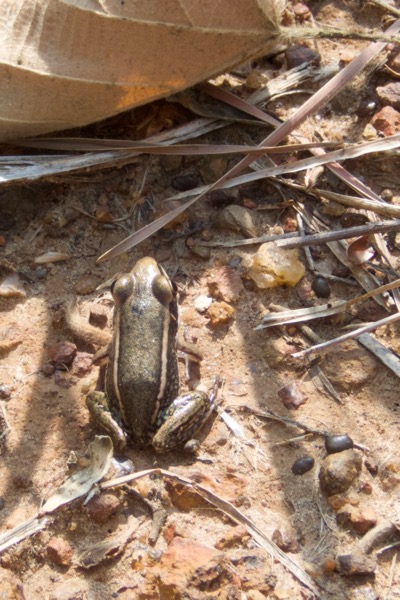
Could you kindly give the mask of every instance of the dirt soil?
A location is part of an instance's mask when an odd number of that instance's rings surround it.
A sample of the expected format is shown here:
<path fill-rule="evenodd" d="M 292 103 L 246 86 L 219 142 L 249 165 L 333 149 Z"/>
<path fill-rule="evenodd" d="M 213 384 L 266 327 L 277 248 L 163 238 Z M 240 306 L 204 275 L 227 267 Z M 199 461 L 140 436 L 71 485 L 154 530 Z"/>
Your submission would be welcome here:
<path fill-rule="evenodd" d="M 180 287 L 181 328 L 186 339 L 196 344 L 204 357 L 201 366 L 201 381 L 210 389 L 217 374 L 225 381 L 219 396 L 223 407 L 242 427 L 246 440 L 235 439 L 219 416 L 214 414 L 200 433 L 201 446 L 197 458 L 179 450 L 159 456 L 150 448 L 129 447 L 126 453 L 138 471 L 158 466 L 200 483 L 237 507 L 314 580 L 321 598 L 376 599 L 400 598 L 400 571 L 395 548 L 379 553 L 374 573 L 345 576 L 336 557 L 351 554 L 360 538 L 379 521 L 394 518 L 398 510 L 400 475 L 398 378 L 357 342 L 349 342 L 320 356 L 318 363 L 338 394 L 336 400 L 321 384 L 308 359 L 293 359 L 290 354 L 311 344 L 297 327 L 254 330 L 273 303 L 293 309 L 327 302 L 312 291 L 313 276 L 303 251 L 298 254 L 307 271 L 298 286 L 261 290 L 248 277 L 248 265 L 258 245 L 231 248 L 196 246 L 199 242 L 242 239 L 243 233 L 224 230 L 218 221 L 226 203 L 247 207 L 258 235 L 294 226 L 296 213 L 281 201 L 300 200 L 312 211 L 324 208 L 318 201 L 267 181 L 206 198 L 187 213 L 184 221 L 148 239 L 133 250 L 108 262 L 95 264 L 100 254 L 166 210 L 164 200 L 185 186 L 212 182 L 238 159 L 234 157 L 136 157 L 129 165 L 1 189 L 2 278 L 14 270 L 24 285 L 25 297 L 0 298 L 1 351 L 0 392 L 4 413 L 0 473 L 0 530 L 11 529 L 37 514 L 42 501 L 71 474 L 71 452 L 81 458 L 97 431 L 90 422 L 84 395 L 96 385 L 100 369 L 91 362 L 94 349 L 75 339 L 65 324 L 64 311 L 69 302 L 77 298 L 80 315 L 111 331 L 112 305 L 110 294 L 95 288 L 118 272 L 128 271 L 141 256 L 154 255 Z M 148 540 L 152 520 L 148 506 L 132 490 L 151 500 L 159 483 L 148 478 L 133 486 L 127 486 L 104 493 L 86 506 L 81 499 L 57 510 L 44 530 L 3 552 L 0 557 L 0 595 L 5 598 L 79 599 L 122 598 L 156 599 L 213 598 L 259 600 L 263 598 L 314 598 L 314 594 L 254 541 L 248 532 L 196 495 L 168 481 L 161 486 L 161 501 L 169 515 L 154 546 Z M 394 81 L 388 70 L 380 69 L 350 86 L 304 126 L 303 132 L 311 137 L 316 130 L 332 141 L 359 141 L 374 114 L 380 109 L 375 87 Z M 351 436 L 355 444 L 352 466 L 362 459 L 361 469 L 347 491 L 328 496 L 320 487 L 318 475 L 326 460 L 324 438 L 254 415 L 251 410 L 270 410 L 322 431 Z M 159 101 L 79 133 L 88 136 L 137 139 L 193 118 L 187 110 Z M 398 158 L 370 156 L 345 165 L 376 192 L 396 201 L 399 195 Z M 316 19 L 340 27 L 382 25 L 383 13 L 371 5 L 339 2 L 308 2 Z M 342 325 L 373 321 L 389 313 L 373 300 L 340 317 L 311 322 L 314 332 L 324 340 L 336 336 Z M 79 556 L 92 545 L 124 534 L 134 518 L 137 529 L 119 551 L 111 550 L 102 562 L 88 569 L 78 565 Z M 237 124 L 208 135 L 202 142 L 257 143 L 266 136 L 266 129 Z M 358 53 L 365 43 L 335 41 L 306 44 L 321 54 L 322 65 L 342 59 L 345 64 Z M 353 281 L 351 274 L 324 245 L 311 248 L 317 271 Z M 285 119 L 308 98 L 309 88 L 302 93 L 278 98 L 267 107 Z M 54 347 L 60 342 L 75 342 L 78 350 L 71 365 L 54 365 Z M 359 286 L 331 280 L 330 302 L 363 293 Z M 377 339 L 396 352 L 399 348 L 397 325 L 376 331 Z M 305 456 L 315 459 L 314 468 L 300 476 L 291 472 L 294 461 Z M 287 67 L 273 59 L 256 62 L 252 67 L 277 75 Z M 50 251 L 66 253 L 66 260 L 36 265 L 35 258 Z M 318 184 L 342 192 L 345 187 L 325 171 Z M 332 228 L 342 226 L 332 204 L 324 206 L 325 217 Z M 216 317 L 195 308 L 206 296 L 212 300 Z M 390 250 L 396 267 L 400 259 L 398 241 L 392 236 Z M 287 408 L 288 385 L 293 389 L 297 408 Z M 376 270 L 375 275 L 385 284 L 385 275 Z M 182 390 L 187 388 L 182 364 Z"/>

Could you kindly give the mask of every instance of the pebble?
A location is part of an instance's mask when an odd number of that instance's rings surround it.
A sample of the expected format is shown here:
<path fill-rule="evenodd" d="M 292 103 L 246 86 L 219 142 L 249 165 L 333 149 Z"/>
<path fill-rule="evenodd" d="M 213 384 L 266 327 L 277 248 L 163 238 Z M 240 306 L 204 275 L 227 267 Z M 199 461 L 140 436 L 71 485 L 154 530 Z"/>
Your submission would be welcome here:
<path fill-rule="evenodd" d="M 41 369 L 42 373 L 46 376 L 49 377 L 53 375 L 56 369 L 56 368 L 55 364 L 51 362 L 48 362 L 44 364 Z"/>
<path fill-rule="evenodd" d="M 218 224 L 220 228 L 240 232 L 248 238 L 256 237 L 257 233 L 253 217 L 253 211 L 250 210 L 238 205 L 232 204 L 223 209 L 218 216 Z"/>
<path fill-rule="evenodd" d="M 70 371 L 71 375 L 81 378 L 90 373 L 93 367 L 93 355 L 85 352 L 77 352 L 73 361 L 71 370 Z"/>
<path fill-rule="evenodd" d="M 338 571 L 345 576 L 366 575 L 371 575 L 375 573 L 377 566 L 377 561 L 374 555 L 356 554 L 350 554 L 348 555 L 342 555 L 337 557 Z"/>
<path fill-rule="evenodd" d="M 314 50 L 300 44 L 296 44 L 289 46 L 285 53 L 285 56 L 287 64 L 287 68 L 291 69 L 299 66 L 305 64 L 318 66 L 321 60 L 320 54 Z"/>
<path fill-rule="evenodd" d="M 325 437 L 325 448 L 328 454 L 332 454 L 346 450 L 354 447 L 354 443 L 350 436 L 346 435 L 332 435 Z"/>
<path fill-rule="evenodd" d="M 193 254 L 194 254 L 199 258 L 203 259 L 204 260 L 208 260 L 211 256 L 211 248 L 209 247 L 198 245 L 194 243 L 189 245 L 189 242 L 188 245 Z"/>
<path fill-rule="evenodd" d="M 379 86 L 376 88 L 376 92 L 379 98 L 383 104 L 390 105 L 396 109 L 400 109 L 400 82 L 395 81 L 388 84 L 384 86 Z"/>
<path fill-rule="evenodd" d="M 292 287 L 298 284 L 305 273 L 305 268 L 299 257 L 298 249 L 286 249 L 278 247 L 272 242 L 268 242 L 261 245 L 258 250 L 253 256 L 251 266 L 248 272 L 248 276 L 255 282 L 258 288 L 265 289 L 285 285 Z"/>
<path fill-rule="evenodd" d="M 75 287 L 76 293 L 80 295 L 87 295 L 93 293 L 96 289 L 99 283 L 97 279 L 94 276 L 85 274 L 76 282 Z"/>
<path fill-rule="evenodd" d="M 307 399 L 301 391 L 298 382 L 292 382 L 282 387 L 278 392 L 278 395 L 285 407 L 289 410 L 294 410 L 298 408 L 305 403 Z"/>
<path fill-rule="evenodd" d="M 379 112 L 375 114 L 370 123 L 377 131 L 382 133 L 386 136 L 392 135 L 400 131 L 400 114 L 397 110 L 390 106 L 384 106 Z"/>
<path fill-rule="evenodd" d="M 57 364 L 70 365 L 74 358 L 77 350 L 77 346 L 71 342 L 67 341 L 62 341 L 52 346 L 48 347 L 47 352 L 48 356 L 50 360 Z"/>
<path fill-rule="evenodd" d="M 235 310 L 232 306 L 222 300 L 221 302 L 215 302 L 208 308 L 206 312 L 206 316 L 210 319 L 210 325 L 213 327 L 217 327 L 221 325 L 225 324 L 229 322 L 234 318 Z"/>
<path fill-rule="evenodd" d="M 349 449 L 342 452 L 328 455 L 322 461 L 319 476 L 320 487 L 327 496 L 344 493 L 348 490 L 361 471 L 362 463 L 361 455 L 353 449 Z"/>
<path fill-rule="evenodd" d="M 66 567 L 71 565 L 73 552 L 71 546 L 65 540 L 61 538 L 54 537 L 49 540 L 47 547 L 47 553 L 50 560 L 54 563 L 60 566 Z"/>
<path fill-rule="evenodd" d="M 353 507 L 346 505 L 337 512 L 336 518 L 338 523 L 343 526 L 346 527 L 350 525 L 360 534 L 364 534 L 375 526 L 378 518 L 376 513 L 372 509 L 367 507 L 363 508 L 357 507 Z"/>
<path fill-rule="evenodd" d="M 212 298 L 208 296 L 204 295 L 200 295 L 195 298 L 194 303 L 194 308 L 201 314 L 203 313 L 211 306 L 212 302 Z"/>
<path fill-rule="evenodd" d="M 10 386 L 9 386 L 5 384 L 0 384 L 0 399 L 9 399 L 11 396 L 11 391 Z"/>
<path fill-rule="evenodd" d="M 313 457 L 308 456 L 304 456 L 297 459 L 292 465 L 291 470 L 294 475 L 302 475 L 309 471 L 314 467 L 315 461 Z"/>
<path fill-rule="evenodd" d="M 5 502 L 4 498 L 0 497 L 0 510 L 3 510 L 5 506 L 6 503 Z"/>
<path fill-rule="evenodd" d="M 91 519 L 97 523 L 101 524 L 105 523 L 117 512 L 120 507 L 121 503 L 118 497 L 113 494 L 105 493 L 93 497 L 86 506 L 87 511 Z"/>
<path fill-rule="evenodd" d="M 239 273 L 228 266 L 215 267 L 207 280 L 207 284 L 210 295 L 217 300 L 222 300 L 228 303 L 234 303 L 238 300 L 241 293 L 244 289 L 241 277 L 240 277 Z"/>
<path fill-rule="evenodd" d="M 286 529 L 276 528 L 272 535 L 272 540 L 279 548 L 285 552 L 290 552 L 294 553 L 298 552 L 299 548 L 298 549 L 298 544 L 292 532 L 290 532 Z"/>
<path fill-rule="evenodd" d="M 89 322 L 94 325 L 98 327 L 103 328 L 107 325 L 109 316 L 109 311 L 106 306 L 102 304 L 97 303 L 91 306 L 89 317 Z"/>

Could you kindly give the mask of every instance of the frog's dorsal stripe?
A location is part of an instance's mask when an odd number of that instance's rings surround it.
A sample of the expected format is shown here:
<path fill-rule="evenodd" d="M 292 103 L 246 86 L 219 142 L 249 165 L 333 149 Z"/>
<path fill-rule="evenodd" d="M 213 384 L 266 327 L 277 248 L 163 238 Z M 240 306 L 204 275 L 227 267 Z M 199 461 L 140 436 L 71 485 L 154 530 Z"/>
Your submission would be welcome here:
<path fill-rule="evenodd" d="M 118 402 L 118 408 L 122 418 L 125 423 L 126 421 L 126 415 L 123 402 L 122 402 L 120 390 L 118 383 L 118 378 L 119 374 L 118 370 L 120 362 L 119 360 L 120 348 L 120 311 L 116 310 L 114 312 L 114 359 L 112 362 L 112 372 L 113 390 Z"/>

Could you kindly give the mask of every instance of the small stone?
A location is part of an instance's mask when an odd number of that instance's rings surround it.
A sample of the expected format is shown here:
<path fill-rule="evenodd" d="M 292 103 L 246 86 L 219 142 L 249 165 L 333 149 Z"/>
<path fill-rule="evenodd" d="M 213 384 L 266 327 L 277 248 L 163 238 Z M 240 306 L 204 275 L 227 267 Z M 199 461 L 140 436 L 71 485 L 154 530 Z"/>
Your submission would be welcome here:
<path fill-rule="evenodd" d="M 239 299 L 240 293 L 244 290 L 242 280 L 238 272 L 235 271 L 228 266 L 222 266 L 214 269 L 208 278 L 207 283 L 210 295 L 217 300 L 222 300 L 228 303 L 234 303 Z"/>
<path fill-rule="evenodd" d="M 342 524 L 348 525 L 352 525 L 357 532 L 361 534 L 364 534 L 375 526 L 377 522 L 377 515 L 372 509 L 368 508 L 352 507 L 348 513 L 345 508 L 338 512 L 337 517 L 338 522 Z M 344 514 L 342 519 L 342 510 Z"/>
<path fill-rule="evenodd" d="M 347 555 L 342 555 L 337 557 L 338 571 L 346 576 L 365 575 L 371 575 L 375 573 L 377 566 L 377 562 L 375 556 L 362 554 L 351 554 Z"/>
<path fill-rule="evenodd" d="M 361 473 L 362 461 L 361 456 L 353 448 L 339 453 L 327 455 L 322 462 L 319 477 L 320 485 L 323 492 L 328 496 L 344 493 L 349 489 L 356 478 Z"/>
<path fill-rule="evenodd" d="M 210 323 L 212 327 L 217 327 L 221 325 L 225 324 L 229 322 L 233 319 L 235 313 L 235 309 L 224 301 L 219 302 L 215 302 L 208 308 L 206 312 L 206 316 L 210 319 Z"/>
<path fill-rule="evenodd" d="M 292 382 L 282 387 L 278 392 L 278 395 L 287 409 L 290 410 L 296 409 L 306 402 L 307 398 L 303 395 L 297 382 Z"/>
<path fill-rule="evenodd" d="M 107 325 L 109 316 L 109 310 L 105 305 L 97 303 L 91 306 L 89 317 L 89 322 L 94 325 L 100 328 L 104 328 Z"/>
<path fill-rule="evenodd" d="M 250 590 L 247 590 L 246 593 L 246 600 L 265 600 L 266 598 L 266 596 L 258 590 L 254 589 Z"/>
<path fill-rule="evenodd" d="M 219 214 L 218 219 L 218 223 L 221 228 L 239 232 L 249 238 L 256 237 L 257 233 L 253 219 L 253 215 L 252 211 L 241 206 L 232 204 L 222 210 Z"/>
<path fill-rule="evenodd" d="M 340 510 L 342 508 L 347 504 L 348 500 L 346 497 L 339 494 L 335 494 L 333 495 L 328 497 L 328 502 L 332 509 L 336 512 Z"/>
<path fill-rule="evenodd" d="M 294 553 L 298 552 L 298 545 L 296 539 L 292 533 L 285 529 L 275 529 L 272 535 L 272 540 L 279 548 L 285 552 L 290 552 Z"/>
<path fill-rule="evenodd" d="M 297 249 L 286 249 L 278 247 L 272 242 L 268 242 L 261 245 L 258 251 L 253 257 L 251 266 L 248 272 L 248 276 L 256 283 L 257 287 L 264 289 L 271 288 L 283 285 L 295 286 L 305 274 L 305 268 L 303 264 L 299 259 L 299 254 Z"/>
<path fill-rule="evenodd" d="M 296 18 L 299 22 L 303 22 L 311 17 L 311 13 L 309 7 L 305 4 L 301 2 L 296 2 L 291 8 Z"/>
<path fill-rule="evenodd" d="M 75 287 L 77 294 L 82 295 L 87 295 L 93 293 L 99 284 L 98 280 L 94 276 L 85 274 L 76 282 Z"/>
<path fill-rule="evenodd" d="M 250 539 L 250 537 L 246 529 L 241 526 L 232 529 L 222 537 L 215 543 L 215 548 L 219 550 L 224 550 L 228 548 L 241 547 Z"/>
<path fill-rule="evenodd" d="M 56 368 L 54 374 L 54 383 L 58 386 L 67 389 L 71 386 L 71 378 L 69 373 L 64 370 L 63 370 Z"/>
<path fill-rule="evenodd" d="M 202 185 L 202 182 L 198 174 L 193 173 L 189 173 L 182 175 L 178 175 L 172 178 L 171 184 L 174 189 L 178 191 L 187 191 L 198 187 Z"/>
<path fill-rule="evenodd" d="M 85 352 L 77 352 L 73 361 L 71 369 L 70 374 L 75 376 L 81 378 L 90 373 L 93 367 L 93 355 Z"/>
<path fill-rule="evenodd" d="M 4 498 L 0 497 L 0 510 L 3 510 L 5 506 L 6 503 L 5 502 Z"/>
<path fill-rule="evenodd" d="M 314 466 L 315 462 L 314 458 L 309 456 L 301 457 L 294 462 L 291 468 L 292 473 L 297 476 L 298 475 L 302 475 L 311 470 Z"/>
<path fill-rule="evenodd" d="M 194 306 L 197 311 L 201 314 L 203 314 L 210 307 L 212 303 L 212 299 L 208 296 L 204 295 L 199 295 L 201 296 L 196 297 L 194 301 Z"/>
<path fill-rule="evenodd" d="M 290 46 L 286 51 L 285 56 L 288 70 L 305 64 L 318 66 L 321 60 L 321 57 L 319 53 L 312 49 L 302 45 L 298 44 Z"/>
<path fill-rule="evenodd" d="M 194 244 L 189 246 L 193 254 L 194 254 L 198 257 L 204 260 L 208 260 L 211 256 L 211 249 L 210 247 Z"/>
<path fill-rule="evenodd" d="M 10 386 L 9 386 L 5 384 L 0 384 L 0 399 L 4 399 L 6 400 L 10 398 L 11 396 L 11 391 Z"/>
<path fill-rule="evenodd" d="M 384 86 L 379 86 L 376 88 L 376 92 L 379 98 L 383 104 L 390 105 L 396 109 L 400 109 L 400 82 L 395 81 L 388 84 Z"/>
<path fill-rule="evenodd" d="M 71 342 L 67 341 L 62 341 L 52 346 L 50 346 L 47 351 L 48 356 L 50 360 L 57 364 L 67 365 L 71 364 L 75 356 L 77 349 L 76 345 Z"/>
<path fill-rule="evenodd" d="M 118 497 L 113 494 L 106 493 L 104 494 L 100 494 L 92 498 L 87 505 L 86 508 L 91 519 L 97 523 L 104 524 L 117 512 L 120 507 L 121 503 Z"/>
<path fill-rule="evenodd" d="M 386 137 L 394 134 L 400 132 L 400 113 L 391 106 L 384 106 L 379 112 L 375 114 L 371 121 L 371 125 L 379 132 L 383 133 Z"/>
<path fill-rule="evenodd" d="M 71 547 L 66 541 L 61 538 L 54 537 L 49 540 L 47 547 L 47 553 L 50 560 L 54 563 L 60 566 L 66 567 L 71 565 L 73 552 Z"/>
<path fill-rule="evenodd" d="M 56 369 L 56 368 L 55 364 L 51 362 L 48 362 L 44 364 L 41 369 L 42 373 L 46 376 L 49 377 L 53 375 Z"/>

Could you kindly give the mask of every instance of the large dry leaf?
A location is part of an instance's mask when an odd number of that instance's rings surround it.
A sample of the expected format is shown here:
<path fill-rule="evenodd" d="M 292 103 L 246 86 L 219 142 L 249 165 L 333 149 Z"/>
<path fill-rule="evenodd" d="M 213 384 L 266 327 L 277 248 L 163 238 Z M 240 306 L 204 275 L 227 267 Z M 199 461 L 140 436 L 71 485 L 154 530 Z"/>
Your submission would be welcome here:
<path fill-rule="evenodd" d="M 87 124 L 193 85 L 265 51 L 277 35 L 274 16 L 285 3 L 281 0 L 140 0 L 0 0 L 0 77 L 3 85 L 0 100 L 0 140 L 23 137 Z"/>

